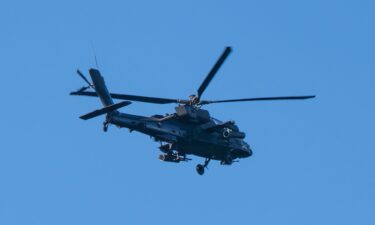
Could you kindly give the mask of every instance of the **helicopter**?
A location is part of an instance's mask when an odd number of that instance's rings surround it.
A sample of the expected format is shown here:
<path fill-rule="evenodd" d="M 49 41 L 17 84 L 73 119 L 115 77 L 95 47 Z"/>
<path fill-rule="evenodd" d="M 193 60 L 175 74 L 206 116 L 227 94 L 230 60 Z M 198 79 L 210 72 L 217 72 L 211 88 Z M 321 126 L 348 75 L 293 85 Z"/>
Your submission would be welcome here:
<path fill-rule="evenodd" d="M 113 124 L 120 128 L 128 128 L 131 132 L 136 131 L 148 135 L 161 144 L 159 148 L 162 153 L 159 157 L 160 161 L 176 163 L 190 161 L 189 155 L 194 155 L 205 159 L 203 163 L 196 166 L 196 170 L 199 175 L 203 175 L 211 160 L 219 160 L 221 165 L 230 165 L 242 158 L 246 158 L 252 156 L 253 152 L 248 143 L 244 140 L 246 136 L 245 132 L 241 131 L 233 120 L 223 122 L 211 116 L 209 112 L 201 107 L 210 104 L 218 103 L 239 102 L 281 100 L 301 100 L 313 98 L 316 95 L 300 96 L 247 98 L 222 100 L 206 100 L 202 99 L 202 95 L 224 62 L 232 51 L 232 47 L 226 47 L 223 52 L 197 90 L 196 94 L 189 95 L 189 99 L 182 99 L 164 98 L 112 93 L 108 91 L 106 84 L 99 70 L 93 68 L 89 69 L 89 73 L 92 83 L 77 69 L 77 73 L 88 85 L 81 88 L 77 91 L 71 92 L 70 95 L 99 97 L 104 107 L 79 117 L 85 121 L 101 115 L 106 115 L 103 125 L 104 132 L 107 132 L 109 124 Z M 133 102 L 131 101 L 158 104 L 177 104 L 173 113 L 164 115 L 141 116 L 123 113 L 117 110 L 129 105 Z M 114 104 L 113 99 L 125 100 Z M 94 91 L 87 91 L 90 89 Z"/>

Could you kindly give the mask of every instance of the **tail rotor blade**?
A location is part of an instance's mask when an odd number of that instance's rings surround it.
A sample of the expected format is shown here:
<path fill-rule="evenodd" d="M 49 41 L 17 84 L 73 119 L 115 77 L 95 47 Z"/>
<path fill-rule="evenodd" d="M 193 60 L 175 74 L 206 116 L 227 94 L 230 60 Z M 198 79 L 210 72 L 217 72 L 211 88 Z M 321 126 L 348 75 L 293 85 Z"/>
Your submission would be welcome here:
<path fill-rule="evenodd" d="M 80 70 L 77 70 L 77 74 L 90 86 L 88 87 L 92 87 L 92 85 L 89 81 L 82 73 Z"/>

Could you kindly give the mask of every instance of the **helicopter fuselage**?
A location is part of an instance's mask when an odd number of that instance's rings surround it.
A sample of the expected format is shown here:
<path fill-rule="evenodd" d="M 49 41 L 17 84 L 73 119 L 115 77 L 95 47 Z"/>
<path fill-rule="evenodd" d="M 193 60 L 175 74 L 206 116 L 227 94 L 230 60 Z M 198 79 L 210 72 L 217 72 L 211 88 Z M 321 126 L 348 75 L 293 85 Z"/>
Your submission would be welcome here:
<path fill-rule="evenodd" d="M 107 121 L 110 123 L 122 128 L 127 128 L 131 131 L 137 131 L 153 137 L 155 141 L 168 143 L 159 148 L 167 154 L 173 154 L 182 156 L 181 161 L 185 156 L 190 154 L 211 159 L 220 160 L 224 164 L 231 164 L 232 160 L 239 158 L 243 158 L 251 156 L 252 152 L 248 144 L 243 140 L 245 136 L 244 133 L 238 131 L 238 128 L 233 121 L 226 123 L 219 122 L 217 119 L 211 118 L 207 122 L 203 123 L 192 122 L 188 119 L 179 117 L 175 114 L 168 115 L 164 117 L 160 115 L 155 115 L 151 117 L 147 117 L 122 113 L 118 112 L 108 116 Z M 232 133 L 239 133 L 244 134 L 241 136 L 233 136 Z M 213 124 L 209 129 L 207 129 L 208 124 Z"/>

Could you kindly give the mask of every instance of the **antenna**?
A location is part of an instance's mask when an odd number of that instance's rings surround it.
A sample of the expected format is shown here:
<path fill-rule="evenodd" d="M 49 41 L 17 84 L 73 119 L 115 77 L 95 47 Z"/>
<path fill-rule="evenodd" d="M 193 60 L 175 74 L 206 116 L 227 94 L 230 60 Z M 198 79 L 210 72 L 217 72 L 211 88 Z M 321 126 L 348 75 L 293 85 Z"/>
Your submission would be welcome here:
<path fill-rule="evenodd" d="M 98 62 L 95 49 L 94 46 L 93 41 L 91 41 L 91 45 L 94 56 L 96 68 L 99 69 Z"/>

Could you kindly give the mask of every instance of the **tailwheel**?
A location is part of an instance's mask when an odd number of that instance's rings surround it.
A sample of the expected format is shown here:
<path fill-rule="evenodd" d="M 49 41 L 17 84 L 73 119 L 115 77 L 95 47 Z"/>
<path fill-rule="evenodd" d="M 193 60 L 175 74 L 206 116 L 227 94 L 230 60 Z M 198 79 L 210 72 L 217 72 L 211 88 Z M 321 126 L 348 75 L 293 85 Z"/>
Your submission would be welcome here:
<path fill-rule="evenodd" d="M 103 125 L 103 131 L 105 132 L 109 131 L 108 130 L 109 123 L 108 122 L 104 122 Z"/>
<path fill-rule="evenodd" d="M 196 167 L 196 170 L 199 175 L 203 175 L 205 170 L 204 166 L 200 164 L 199 163 Z"/>

